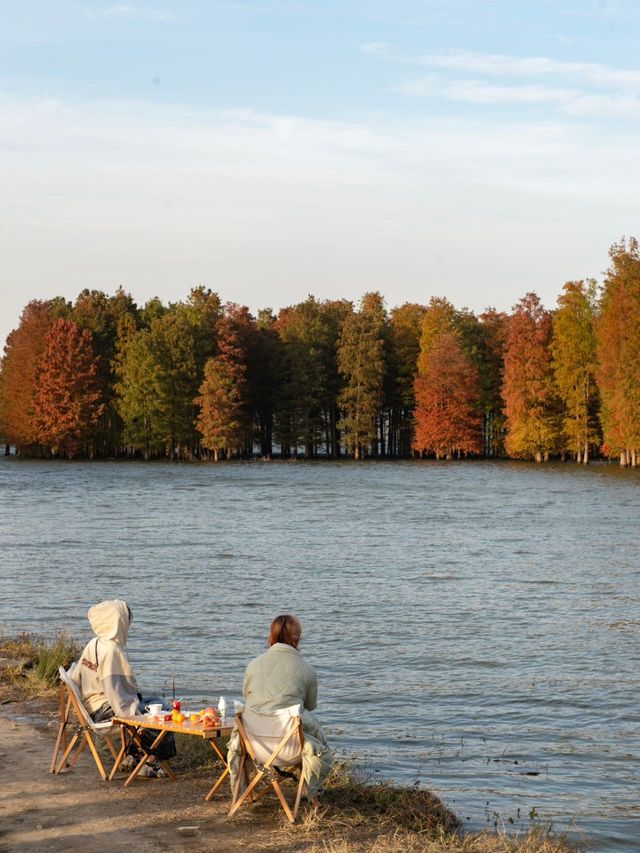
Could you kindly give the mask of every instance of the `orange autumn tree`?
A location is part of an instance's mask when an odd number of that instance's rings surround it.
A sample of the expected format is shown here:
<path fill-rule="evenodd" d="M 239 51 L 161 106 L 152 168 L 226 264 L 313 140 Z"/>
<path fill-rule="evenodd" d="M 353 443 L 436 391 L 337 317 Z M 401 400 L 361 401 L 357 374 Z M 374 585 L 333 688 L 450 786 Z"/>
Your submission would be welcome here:
<path fill-rule="evenodd" d="M 94 454 L 91 442 L 93 429 L 104 409 L 101 391 L 97 380 L 99 369 L 99 357 L 94 354 L 91 331 L 81 329 L 75 322 L 59 318 L 53 322 L 44 339 L 44 346 L 39 366 L 35 398 L 36 410 L 35 421 L 38 441 L 51 449 L 52 453 L 73 458 L 82 448 L 90 457 Z"/>
<path fill-rule="evenodd" d="M 245 433 L 249 427 L 246 403 L 246 367 L 244 361 L 244 355 L 232 317 L 227 315 L 218 323 L 218 335 L 217 354 L 206 362 L 204 379 L 200 387 L 200 395 L 194 400 L 200 411 L 195 422 L 202 437 L 201 445 L 212 452 L 216 462 L 224 452 L 229 459 L 234 453 L 241 453 Z"/>
<path fill-rule="evenodd" d="M 446 331 L 431 338 L 428 351 L 421 356 L 421 370 L 415 381 L 415 435 L 412 448 L 421 453 L 434 453 L 437 459 L 449 459 L 482 452 L 482 444 L 479 378 L 477 369 L 462 349 L 459 336 L 455 331 Z"/>
<path fill-rule="evenodd" d="M 528 293 L 515 307 L 508 328 L 504 367 L 503 396 L 505 404 L 506 426 L 507 431 L 505 446 L 508 454 L 514 458 L 533 459 L 537 462 L 548 461 L 550 454 L 557 451 L 560 445 L 559 405 L 556 395 L 550 349 L 551 329 L 551 315 L 543 306 L 536 293 Z"/>
<path fill-rule="evenodd" d="M 8 445 L 13 444 L 22 452 L 38 444 L 38 430 L 35 422 L 36 408 L 36 386 L 38 367 L 43 349 L 45 336 L 54 318 L 49 303 L 35 300 L 27 304 L 22 313 L 19 326 L 9 334 L 5 347 L 0 376 L 0 434 Z"/>
<path fill-rule="evenodd" d="M 604 451 L 608 456 L 618 457 L 622 466 L 640 466 L 640 250 L 637 239 L 631 238 L 627 243 L 624 239 L 610 248 L 610 255 L 612 263 L 604 283 L 599 320 L 597 324 L 597 346 L 599 361 L 597 379 L 601 397 L 601 418 L 604 435 Z"/>

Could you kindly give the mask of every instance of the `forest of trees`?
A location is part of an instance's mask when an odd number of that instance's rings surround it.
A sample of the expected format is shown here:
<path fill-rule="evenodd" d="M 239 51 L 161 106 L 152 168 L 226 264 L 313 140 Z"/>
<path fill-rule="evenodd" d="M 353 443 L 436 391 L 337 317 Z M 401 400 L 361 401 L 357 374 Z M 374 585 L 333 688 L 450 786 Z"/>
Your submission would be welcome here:
<path fill-rule="evenodd" d="M 141 308 L 121 288 L 112 296 L 87 288 L 71 303 L 61 297 L 26 304 L 18 326 L 7 338 L 0 370 L 0 440 L 24 456 L 73 458 L 218 459 L 261 457 L 437 458 L 502 457 L 541 461 L 570 458 L 582 463 L 601 455 L 629 466 L 640 466 L 640 249 L 634 237 L 611 246 L 611 264 L 601 287 L 591 280 L 566 283 L 554 311 L 546 309 L 535 292 L 524 295 L 509 315 L 490 308 L 478 316 L 439 297 L 424 305 L 407 303 L 388 311 L 379 293 L 366 293 L 357 306 L 346 300 L 320 301 L 311 296 L 299 304 L 253 316 L 246 307 L 222 302 L 216 294 L 202 287 L 193 289 L 186 301 L 165 305 L 156 297 Z"/>

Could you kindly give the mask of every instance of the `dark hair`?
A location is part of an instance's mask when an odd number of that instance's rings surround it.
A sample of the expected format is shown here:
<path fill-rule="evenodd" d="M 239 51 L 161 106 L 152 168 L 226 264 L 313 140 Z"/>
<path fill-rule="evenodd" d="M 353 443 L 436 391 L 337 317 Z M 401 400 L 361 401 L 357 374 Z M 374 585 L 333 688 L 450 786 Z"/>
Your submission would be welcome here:
<path fill-rule="evenodd" d="M 285 643 L 296 649 L 299 643 L 302 631 L 301 625 L 299 621 L 295 616 L 288 614 L 284 614 L 276 617 L 271 624 L 269 638 L 269 646 L 279 643 Z"/>

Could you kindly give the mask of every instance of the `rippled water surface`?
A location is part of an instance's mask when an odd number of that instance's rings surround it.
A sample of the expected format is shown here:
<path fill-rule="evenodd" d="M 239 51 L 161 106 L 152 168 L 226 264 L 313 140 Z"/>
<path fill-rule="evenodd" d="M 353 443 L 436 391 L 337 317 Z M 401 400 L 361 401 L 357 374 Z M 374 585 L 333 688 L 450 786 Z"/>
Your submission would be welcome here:
<path fill-rule="evenodd" d="M 106 597 L 126 597 L 135 613 L 129 650 L 144 689 L 170 691 L 174 673 L 179 694 L 199 699 L 239 695 L 244 664 L 264 648 L 268 623 L 277 612 L 294 611 L 304 621 L 303 652 L 320 675 L 320 714 L 333 745 L 366 758 L 370 772 L 434 788 L 469 826 L 526 826 L 532 818 L 588 836 L 597 850 L 640 850 L 639 762 L 640 682 L 640 476 L 611 466 L 531 466 L 503 463 L 263 463 L 200 465 L 32 462 L 0 460 L 0 620 L 8 630 L 19 627 L 49 633 L 62 626 L 83 641 L 88 638 L 87 607 Z"/>

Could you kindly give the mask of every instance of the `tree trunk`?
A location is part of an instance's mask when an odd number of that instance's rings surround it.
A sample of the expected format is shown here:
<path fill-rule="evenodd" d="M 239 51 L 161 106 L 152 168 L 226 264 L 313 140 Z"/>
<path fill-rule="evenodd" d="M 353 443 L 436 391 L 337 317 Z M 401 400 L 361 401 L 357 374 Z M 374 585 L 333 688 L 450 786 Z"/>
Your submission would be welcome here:
<path fill-rule="evenodd" d="M 385 420 L 384 413 L 380 415 L 379 422 L 379 435 L 378 456 L 385 457 L 386 453 L 385 430 Z"/>
<path fill-rule="evenodd" d="M 622 450 L 620 454 L 620 466 L 623 467 L 627 467 L 627 458 L 626 451 Z"/>
<path fill-rule="evenodd" d="M 360 457 L 360 448 L 357 444 L 354 448 L 354 459 L 359 461 Z"/>
<path fill-rule="evenodd" d="M 589 448 L 588 443 L 585 443 L 582 461 L 585 465 L 589 463 Z"/>
<path fill-rule="evenodd" d="M 542 461 L 542 453 L 539 451 L 538 450 L 535 454 L 535 462 L 537 463 L 541 463 Z"/>
<path fill-rule="evenodd" d="M 327 409 L 324 414 L 324 432 L 325 454 L 326 458 L 331 458 L 333 455 L 331 446 L 330 433 L 330 426 L 329 413 Z"/>
<path fill-rule="evenodd" d="M 635 449 L 634 448 L 631 452 L 631 465 L 633 468 L 637 467 L 637 454 Z"/>

